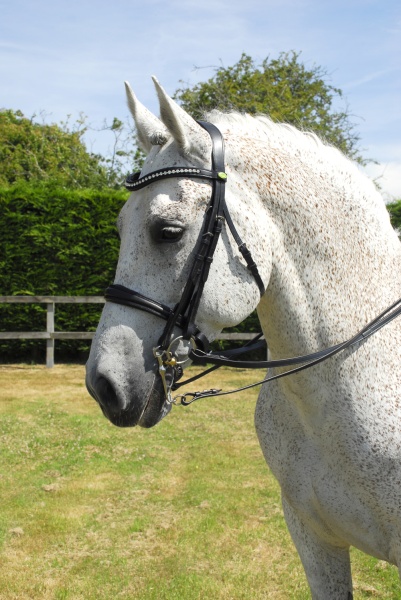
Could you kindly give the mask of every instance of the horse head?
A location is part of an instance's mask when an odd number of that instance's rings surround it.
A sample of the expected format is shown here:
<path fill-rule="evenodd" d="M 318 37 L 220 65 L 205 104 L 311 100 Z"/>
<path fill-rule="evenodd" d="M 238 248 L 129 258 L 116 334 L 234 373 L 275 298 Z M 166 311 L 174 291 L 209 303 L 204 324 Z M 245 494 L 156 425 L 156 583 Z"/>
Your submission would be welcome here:
<path fill-rule="evenodd" d="M 213 191 L 214 182 L 174 172 L 174 177 L 156 179 L 152 182 L 146 181 L 147 174 L 177 167 L 211 172 L 212 141 L 208 132 L 169 97 L 158 82 L 154 80 L 160 104 L 160 119 L 151 114 L 136 98 L 127 83 L 126 88 L 129 107 L 135 121 L 140 145 L 148 154 L 139 178 L 147 184 L 132 193 L 118 217 L 118 227 L 121 243 L 114 286 L 135 291 L 143 297 L 157 301 L 171 309 L 179 303 L 201 242 L 199 238 Z M 166 399 L 165 388 L 159 374 L 155 350 L 165 325 L 158 315 L 107 301 L 92 345 L 87 367 L 87 387 L 108 418 L 118 426 L 153 426 L 170 411 L 171 405 Z M 260 301 L 260 288 L 238 249 L 231 232 L 223 224 L 221 235 L 213 254 L 213 260 L 196 312 L 196 327 L 211 341 L 223 328 L 238 324 L 254 310 Z M 255 191 L 241 176 L 242 159 L 228 145 L 226 159 L 226 202 L 232 218 L 249 247 L 260 269 L 260 281 L 268 282 L 271 266 L 271 255 L 268 238 L 257 237 L 265 218 Z M 179 362 L 185 362 L 190 345 L 189 340 L 178 340 L 174 351 Z M 174 329 L 168 334 L 171 341 L 181 337 L 182 332 L 174 322 Z"/>

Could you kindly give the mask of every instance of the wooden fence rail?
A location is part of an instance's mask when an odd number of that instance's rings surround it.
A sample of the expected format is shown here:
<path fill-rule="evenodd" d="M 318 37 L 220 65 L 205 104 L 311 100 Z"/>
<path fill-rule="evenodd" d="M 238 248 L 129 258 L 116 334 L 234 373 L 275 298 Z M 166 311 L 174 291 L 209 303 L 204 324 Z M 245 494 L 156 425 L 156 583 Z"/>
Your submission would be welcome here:
<path fill-rule="evenodd" d="M 72 339 L 91 340 L 95 334 L 94 332 L 82 331 L 69 332 L 61 331 L 55 331 L 55 308 L 56 304 L 69 303 L 77 304 L 84 303 L 89 303 L 104 304 L 105 300 L 103 296 L 0 296 L 0 303 L 9 304 L 21 304 L 33 303 L 46 304 L 47 311 L 46 318 L 46 331 L 14 332 L 0 332 L 0 340 L 19 339 L 46 339 L 46 366 L 51 369 L 54 365 L 55 340 L 68 340 Z M 255 337 L 255 333 L 220 333 L 218 340 L 249 340 Z"/>

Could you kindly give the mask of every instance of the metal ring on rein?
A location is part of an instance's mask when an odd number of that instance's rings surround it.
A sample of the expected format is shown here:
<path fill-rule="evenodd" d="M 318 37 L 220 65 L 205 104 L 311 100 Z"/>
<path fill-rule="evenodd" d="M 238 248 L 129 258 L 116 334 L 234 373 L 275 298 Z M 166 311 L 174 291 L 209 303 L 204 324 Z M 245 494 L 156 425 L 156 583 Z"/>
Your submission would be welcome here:
<path fill-rule="evenodd" d="M 176 368 L 184 364 L 190 360 L 188 357 L 181 361 L 178 361 L 175 353 L 172 347 L 178 342 L 183 339 L 183 336 L 178 336 L 171 341 L 167 349 L 159 351 L 161 346 L 153 347 L 153 356 L 157 359 L 159 367 L 159 372 L 162 382 L 166 400 L 168 404 L 177 404 L 176 397 L 172 398 L 171 393 L 172 388 L 175 379 L 174 374 Z M 170 383 L 166 376 L 168 373 L 168 369 L 172 369 L 172 374 Z M 196 345 L 192 337 L 189 340 L 192 347 L 195 349 Z M 185 405 L 182 401 L 181 404 Z"/>

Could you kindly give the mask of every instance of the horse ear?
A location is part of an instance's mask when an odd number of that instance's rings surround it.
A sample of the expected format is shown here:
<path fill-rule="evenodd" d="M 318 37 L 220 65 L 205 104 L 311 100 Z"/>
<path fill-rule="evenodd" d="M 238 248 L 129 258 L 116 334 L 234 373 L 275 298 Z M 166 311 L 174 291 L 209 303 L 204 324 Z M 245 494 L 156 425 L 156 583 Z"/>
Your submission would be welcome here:
<path fill-rule="evenodd" d="M 170 136 L 167 129 L 160 120 L 155 116 L 143 105 L 139 102 L 132 90 L 128 82 L 125 82 L 126 94 L 129 108 L 134 120 L 137 130 L 138 140 L 143 150 L 148 153 L 153 145 L 163 145 Z"/>
<path fill-rule="evenodd" d="M 211 143 L 210 138 L 206 131 L 187 113 L 175 102 L 169 97 L 156 78 L 152 77 L 159 98 L 161 119 L 175 140 L 185 156 L 191 155 L 195 155 L 203 159 L 210 157 L 210 147 Z"/>

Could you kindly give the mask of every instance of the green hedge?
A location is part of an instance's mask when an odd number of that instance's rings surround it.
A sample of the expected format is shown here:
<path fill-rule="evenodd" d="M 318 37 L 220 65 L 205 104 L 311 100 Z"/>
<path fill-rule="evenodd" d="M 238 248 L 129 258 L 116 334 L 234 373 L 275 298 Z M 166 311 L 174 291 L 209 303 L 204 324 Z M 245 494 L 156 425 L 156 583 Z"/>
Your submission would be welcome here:
<path fill-rule="evenodd" d="M 387 208 L 390 214 L 390 216 L 391 222 L 394 228 L 398 230 L 399 233 L 401 233 L 401 199 L 399 199 L 387 205 Z"/>
<path fill-rule="evenodd" d="M 102 295 L 108 284 L 113 281 L 118 254 L 119 242 L 115 226 L 117 216 L 128 195 L 127 191 L 106 190 L 69 190 L 46 185 L 20 184 L 0 189 L 0 295 Z M 0 306 L 0 330 L 5 331 L 27 331 L 44 330 L 46 321 L 45 306 L 37 305 L 4 305 Z M 102 305 L 56 305 L 56 330 L 72 331 L 77 330 L 96 330 Z M 0 344 L 0 361 L 33 360 L 43 360 L 45 349 L 45 341 L 5 341 Z M 89 343 L 75 340 L 68 342 L 56 342 L 56 357 L 71 360 L 78 359 L 87 353 Z"/>
<path fill-rule="evenodd" d="M 102 295 L 105 289 L 113 279 L 118 256 L 119 242 L 115 226 L 117 215 L 129 194 L 124 190 L 68 190 L 50 185 L 20 184 L 0 189 L 0 295 Z M 46 323 L 46 308 L 42 305 L 0 305 L 0 331 L 44 331 Z M 56 306 L 56 331 L 94 331 L 99 321 L 101 305 L 61 305 Z M 0 342 L 0 362 L 15 362 L 23 360 L 43 362 L 45 353 L 45 341 L 18 340 Z M 84 341 L 56 341 L 56 360 L 85 360 L 89 349 L 89 343 Z M 401 200 L 388 205 L 393 226 L 401 230 Z M 254 312 L 245 322 L 230 331 L 260 331 L 257 316 Z"/>

